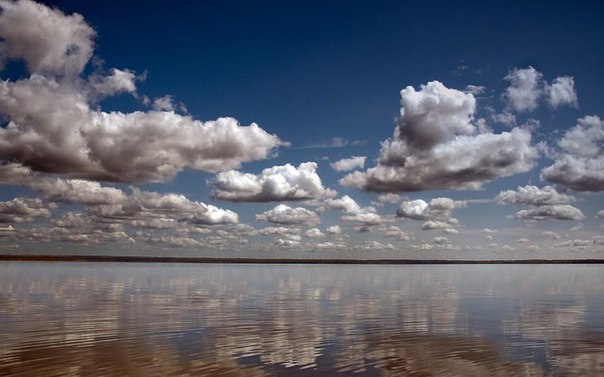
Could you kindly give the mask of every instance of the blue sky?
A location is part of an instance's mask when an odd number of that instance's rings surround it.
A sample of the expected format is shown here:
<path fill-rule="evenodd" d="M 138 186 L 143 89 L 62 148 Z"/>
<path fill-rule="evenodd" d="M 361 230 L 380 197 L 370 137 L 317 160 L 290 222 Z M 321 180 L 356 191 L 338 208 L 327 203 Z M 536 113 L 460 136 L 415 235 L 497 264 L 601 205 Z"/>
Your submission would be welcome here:
<path fill-rule="evenodd" d="M 178 3 L 59 2 L 1 1 L 0 27 L 3 86 L 0 91 L 0 245 L 8 252 L 30 252 L 206 255 L 382 257 L 445 258 L 598 257 L 603 249 L 604 185 L 602 147 L 604 139 L 603 100 L 604 8 L 597 2 L 568 3 L 384 2 L 374 4 L 331 2 L 302 3 L 262 2 Z"/>

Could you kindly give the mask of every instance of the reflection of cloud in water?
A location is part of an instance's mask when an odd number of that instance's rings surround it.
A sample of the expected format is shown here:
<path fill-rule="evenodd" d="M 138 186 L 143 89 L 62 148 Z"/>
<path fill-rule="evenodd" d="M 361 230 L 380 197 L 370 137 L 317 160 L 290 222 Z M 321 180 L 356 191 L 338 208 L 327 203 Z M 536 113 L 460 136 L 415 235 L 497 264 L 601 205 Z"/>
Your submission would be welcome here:
<path fill-rule="evenodd" d="M 307 375 L 361 372 L 388 375 L 496 375 L 540 375 L 554 371 L 603 371 L 604 346 L 584 334 L 604 329 L 602 294 L 604 277 L 598 266 L 319 266 L 154 265 L 6 263 L 0 265 L 0 321 L 6 324 L 0 331 L 0 375 L 42 371 L 60 374 L 92 375 L 93 365 L 103 365 L 106 375 L 127 374 L 163 375 L 172 374 L 205 374 L 256 375 L 268 374 Z M 546 357 L 537 356 L 536 349 Z"/>

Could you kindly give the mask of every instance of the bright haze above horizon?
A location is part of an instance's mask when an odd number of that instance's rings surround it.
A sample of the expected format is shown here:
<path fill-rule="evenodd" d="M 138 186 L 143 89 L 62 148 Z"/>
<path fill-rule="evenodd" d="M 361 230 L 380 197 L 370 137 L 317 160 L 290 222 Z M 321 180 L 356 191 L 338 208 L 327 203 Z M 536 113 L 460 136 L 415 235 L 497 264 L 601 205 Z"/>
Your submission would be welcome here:
<path fill-rule="evenodd" d="M 374 4 L 331 2 L 147 2 L 15 1 L 0 1 L 0 253 L 60 253 L 232 256 L 458 258 L 599 258 L 604 256 L 604 5 L 600 2 L 452 2 L 381 2 Z"/>

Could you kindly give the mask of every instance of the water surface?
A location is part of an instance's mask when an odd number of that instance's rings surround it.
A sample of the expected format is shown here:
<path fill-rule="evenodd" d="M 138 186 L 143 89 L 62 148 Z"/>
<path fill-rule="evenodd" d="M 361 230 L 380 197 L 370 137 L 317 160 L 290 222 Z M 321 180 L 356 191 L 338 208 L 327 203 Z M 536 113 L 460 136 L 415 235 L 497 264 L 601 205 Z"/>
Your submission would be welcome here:
<path fill-rule="evenodd" d="M 231 265 L 0 262 L 0 376 L 164 376 L 168 375 L 289 376 L 604 376 L 604 266 L 595 265 L 401 265 L 397 266 L 347 265 Z"/>

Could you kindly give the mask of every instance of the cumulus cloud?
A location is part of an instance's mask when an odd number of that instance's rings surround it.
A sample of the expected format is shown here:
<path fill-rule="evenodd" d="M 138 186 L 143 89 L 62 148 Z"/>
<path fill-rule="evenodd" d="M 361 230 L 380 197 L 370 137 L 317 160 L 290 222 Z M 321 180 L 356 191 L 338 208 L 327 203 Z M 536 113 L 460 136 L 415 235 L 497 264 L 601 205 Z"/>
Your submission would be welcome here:
<path fill-rule="evenodd" d="M 423 223 L 420 230 L 442 230 L 446 233 L 453 234 L 457 233 L 453 227 L 457 226 L 457 221 L 450 221 L 455 219 L 451 219 L 448 221 L 430 220 Z"/>
<path fill-rule="evenodd" d="M 356 201 L 347 195 L 337 199 L 329 199 L 325 200 L 325 204 L 330 208 L 345 211 L 341 218 L 342 221 L 356 222 L 366 226 L 381 225 L 385 220 L 383 217 L 375 212 L 376 211 L 374 207 L 360 207 Z"/>
<path fill-rule="evenodd" d="M 265 227 L 258 230 L 259 233 L 265 235 L 276 235 L 295 234 L 299 234 L 301 229 L 297 228 L 289 227 L 276 226 L 272 226 L 270 227 Z"/>
<path fill-rule="evenodd" d="M 329 234 L 334 235 L 338 235 L 342 233 L 342 231 L 339 225 L 334 225 L 326 228 L 326 232 Z"/>
<path fill-rule="evenodd" d="M 129 220 L 138 220 L 154 218 L 161 218 L 174 219 L 178 221 L 184 221 L 195 224 L 213 225 L 220 224 L 233 224 L 237 223 L 239 219 L 237 214 L 233 211 L 219 208 L 211 205 L 196 201 L 191 201 L 183 195 L 177 194 L 162 194 L 155 192 L 142 191 L 134 187 L 132 195 L 128 196 L 127 200 L 123 203 L 115 205 L 108 205 L 98 206 L 93 210 L 96 216 L 103 218 Z"/>
<path fill-rule="evenodd" d="M 378 165 L 363 172 L 356 171 L 340 179 L 340 184 L 347 186 L 356 186 L 366 191 L 389 192 L 414 191 L 451 188 L 462 189 L 478 189 L 485 183 L 497 178 L 527 171 L 532 168 L 538 152 L 531 144 L 531 134 L 527 128 L 515 128 L 508 132 L 496 134 L 476 125 L 474 119 L 476 100 L 472 94 L 448 88 L 438 81 L 432 81 L 425 85 L 418 91 L 409 86 L 401 91 L 401 112 L 393 138 L 382 143 Z"/>
<path fill-rule="evenodd" d="M 541 177 L 548 181 L 564 185 L 576 191 L 604 191 L 604 122 L 598 116 L 587 116 L 578 120 L 577 125 L 566 132 L 562 138 L 558 141 L 558 145 L 562 150 L 554 163 L 541 171 Z"/>
<path fill-rule="evenodd" d="M 79 75 L 93 54 L 95 31 L 87 24 L 82 16 L 78 14 L 66 15 L 60 11 L 29 0 L 22 0 L 17 2 L 1 0 L 0 5 L 0 35 L 2 39 L 0 46 L 0 57 L 11 59 L 23 59 L 27 64 L 29 71 L 33 73 L 60 75 Z"/>
<path fill-rule="evenodd" d="M 325 204 L 330 208 L 344 211 L 348 213 L 358 213 L 363 212 L 363 210 L 354 199 L 347 195 L 345 195 L 340 198 L 334 199 L 329 198 L 325 200 Z M 375 210 L 368 210 L 372 212 Z"/>
<path fill-rule="evenodd" d="M 297 207 L 293 208 L 283 204 L 280 204 L 272 209 L 256 215 L 256 219 L 284 225 L 313 225 L 319 222 L 319 216 L 314 212 L 301 207 Z"/>
<path fill-rule="evenodd" d="M 574 197 L 569 195 L 558 193 L 554 187 L 550 186 L 545 186 L 542 188 L 530 185 L 520 186 L 515 190 L 508 190 L 500 192 L 495 199 L 501 204 L 525 206 L 529 207 L 516 213 L 516 218 L 527 220 L 546 220 L 550 219 L 565 220 L 580 220 L 584 218 L 583 213 L 577 208 L 570 205 L 575 199 Z"/>
<path fill-rule="evenodd" d="M 333 169 L 334 170 L 339 172 L 365 168 L 364 167 L 366 156 L 353 156 L 350 158 L 345 158 L 330 164 Z"/>
<path fill-rule="evenodd" d="M 518 186 L 517 190 L 508 190 L 500 192 L 495 199 L 501 204 L 520 205 L 529 205 L 538 206 L 549 205 L 568 204 L 576 200 L 573 196 L 560 193 L 552 186 L 545 186 L 541 188 L 531 185 L 524 186 Z"/>
<path fill-rule="evenodd" d="M 154 99 L 152 106 L 154 110 L 159 111 L 174 111 L 175 107 L 173 101 L 173 97 L 170 95 L 164 95 L 166 96 L 159 97 Z"/>
<path fill-rule="evenodd" d="M 547 100 L 551 107 L 556 108 L 562 105 L 570 105 L 576 107 L 578 106 L 577 95 L 574 82 L 574 78 L 569 76 L 563 76 L 561 77 L 557 77 L 551 84 L 546 86 Z"/>
<path fill-rule="evenodd" d="M 546 205 L 532 208 L 531 208 L 517 212 L 516 217 L 520 219 L 529 220 L 546 220 L 550 219 L 565 220 L 581 220 L 585 218 L 582 212 L 577 208 L 570 205 Z"/>
<path fill-rule="evenodd" d="M 310 228 L 312 229 L 308 229 L 304 234 L 306 237 L 311 238 L 320 238 L 325 237 L 325 234 L 321 232 L 321 230 L 317 228 Z"/>
<path fill-rule="evenodd" d="M 262 202 L 316 199 L 335 196 L 335 191 L 324 187 L 320 178 L 316 171 L 318 165 L 314 162 L 305 162 L 296 167 L 289 164 L 267 168 L 257 175 L 232 170 L 219 173 L 211 182 L 213 186 L 212 196 L 219 199 L 240 202 Z"/>
<path fill-rule="evenodd" d="M 503 96 L 507 103 L 508 108 L 520 112 L 532 111 L 536 109 L 541 98 L 545 96 L 550 106 L 554 108 L 564 105 L 578 107 L 577 95 L 575 87 L 574 78 L 569 76 L 561 76 L 556 78 L 549 84 L 542 79 L 543 75 L 532 67 L 526 68 L 515 68 L 509 72 L 505 79 L 509 81 L 510 85 L 506 90 Z"/>
<path fill-rule="evenodd" d="M 9 184 L 25 186 L 31 189 L 42 196 L 47 201 L 71 203 L 89 205 L 118 204 L 125 202 L 126 198 L 126 194 L 121 190 L 116 188 L 103 186 L 98 182 L 76 179 L 66 179 L 54 177 L 37 173 L 26 167 L 15 163 L 0 163 L 0 184 Z"/>
<path fill-rule="evenodd" d="M 18 223 L 30 221 L 37 217 L 49 217 L 54 206 L 39 199 L 20 198 L 16 198 L 9 201 L 0 202 L 0 223 Z"/>
<path fill-rule="evenodd" d="M 600 210 L 597 215 L 598 218 L 603 219 L 604 219 L 604 210 Z"/>
<path fill-rule="evenodd" d="M 387 203 L 391 204 L 398 203 L 401 199 L 400 195 L 393 193 L 386 193 L 384 194 L 380 194 L 378 197 L 378 202 L 383 203 Z"/>
<path fill-rule="evenodd" d="M 97 73 L 92 75 L 89 79 L 90 84 L 97 95 L 101 97 L 112 96 L 124 92 L 132 94 L 136 92 L 136 86 L 135 82 L 137 78 L 135 72 L 128 70 L 122 70 L 113 68 L 110 75 L 105 76 Z"/>
<path fill-rule="evenodd" d="M 406 232 L 399 227 L 397 226 L 390 226 L 385 229 L 384 233 L 384 237 L 391 238 L 395 238 L 400 241 L 409 241 L 411 238 Z"/>
<path fill-rule="evenodd" d="M 514 110 L 519 112 L 530 111 L 534 110 L 538 106 L 538 101 L 543 92 L 541 80 L 542 80 L 542 74 L 530 66 L 522 69 L 516 68 L 512 70 L 506 75 L 505 79 L 510 82 L 510 86 L 505 90 L 504 97 L 506 100 L 509 107 Z"/>
<path fill-rule="evenodd" d="M 221 118 L 215 121 L 203 122 L 171 112 L 156 111 L 127 113 L 117 112 L 104 112 L 91 106 L 97 97 L 135 91 L 134 72 L 114 68 L 108 76 L 97 72 L 84 81 L 80 76 L 92 53 L 94 32 L 79 14 L 66 15 L 57 10 L 29 1 L 12 2 L 0 1 L 0 55 L 8 59 L 24 59 L 31 74 L 28 78 L 12 81 L 8 80 L 0 82 L 0 115 L 8 120 L 8 125 L 0 130 L 0 160 L 18 162 L 36 171 L 65 174 L 71 177 L 103 181 L 137 182 L 142 181 L 166 181 L 185 168 L 214 172 L 238 168 L 242 163 L 271 157 L 277 147 L 284 144 L 277 136 L 269 134 L 256 125 L 242 126 L 233 118 Z"/>
<path fill-rule="evenodd" d="M 443 197 L 433 199 L 428 203 L 421 199 L 410 201 L 403 201 L 397 211 L 397 216 L 416 220 L 435 219 L 446 219 L 451 217 L 454 210 L 456 209 L 466 207 L 466 201 L 456 201 L 452 199 Z"/>

